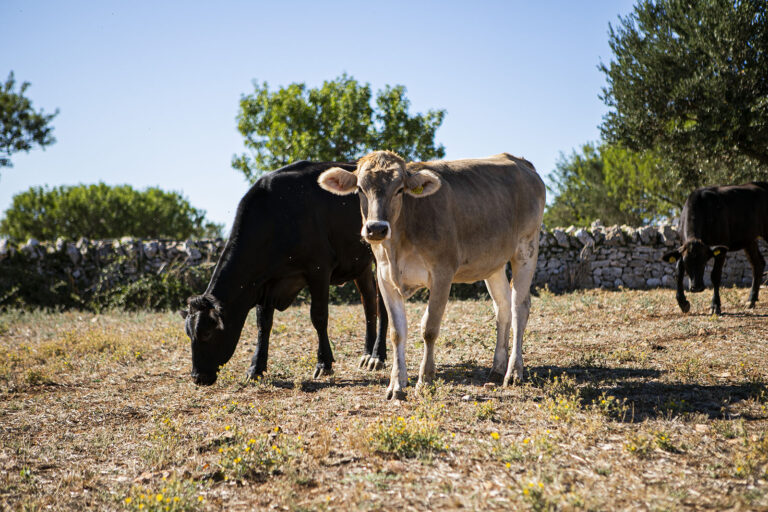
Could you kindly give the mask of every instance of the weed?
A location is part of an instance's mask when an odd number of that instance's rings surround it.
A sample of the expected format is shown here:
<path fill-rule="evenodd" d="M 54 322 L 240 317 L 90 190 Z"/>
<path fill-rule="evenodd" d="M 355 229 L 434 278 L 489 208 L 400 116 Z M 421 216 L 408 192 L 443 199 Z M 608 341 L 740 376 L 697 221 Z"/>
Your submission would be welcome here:
<path fill-rule="evenodd" d="M 407 418 L 399 417 L 378 421 L 369 429 L 368 440 L 371 447 L 375 452 L 385 453 L 400 458 L 422 457 L 444 451 L 449 447 L 444 442 L 436 420 L 412 416 Z"/>
<path fill-rule="evenodd" d="M 163 477 L 162 482 L 155 486 L 134 486 L 127 495 L 122 499 L 122 503 L 127 510 L 146 512 L 180 512 L 201 510 L 204 506 L 205 502 L 203 495 L 199 493 L 198 486 L 192 481 Z"/>

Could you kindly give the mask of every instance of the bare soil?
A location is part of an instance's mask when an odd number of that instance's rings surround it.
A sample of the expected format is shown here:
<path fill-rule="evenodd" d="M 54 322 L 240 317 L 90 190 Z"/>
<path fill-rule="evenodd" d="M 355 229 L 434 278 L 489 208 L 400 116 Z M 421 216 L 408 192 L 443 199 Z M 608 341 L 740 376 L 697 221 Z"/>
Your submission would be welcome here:
<path fill-rule="evenodd" d="M 717 509 L 768 510 L 768 296 L 753 310 L 744 309 L 747 289 L 724 289 L 722 317 L 707 315 L 710 292 L 690 296 L 692 312 L 684 316 L 677 308 L 672 291 L 588 291 L 535 297 L 524 345 L 526 380 L 522 385 L 503 389 L 486 381 L 495 342 L 492 304 L 485 301 L 458 301 L 449 303 L 436 349 L 437 383 L 418 396 L 411 387 L 405 403 L 384 400 L 388 371 L 371 372 L 357 368 L 365 330 L 361 306 L 334 306 L 331 310 L 330 332 L 336 359 L 334 376 L 311 380 L 317 343 L 306 305 L 276 315 L 267 376 L 254 383 L 244 379 L 256 335 L 255 319 L 250 317 L 237 351 L 214 387 L 196 387 L 189 378 L 190 356 L 182 321 L 175 313 L 51 313 L 11 311 L 0 316 L 0 509 L 19 510 L 268 510 L 682 510 Z M 410 381 L 415 382 L 421 357 L 418 323 L 426 304 L 410 302 L 407 358 Z"/>

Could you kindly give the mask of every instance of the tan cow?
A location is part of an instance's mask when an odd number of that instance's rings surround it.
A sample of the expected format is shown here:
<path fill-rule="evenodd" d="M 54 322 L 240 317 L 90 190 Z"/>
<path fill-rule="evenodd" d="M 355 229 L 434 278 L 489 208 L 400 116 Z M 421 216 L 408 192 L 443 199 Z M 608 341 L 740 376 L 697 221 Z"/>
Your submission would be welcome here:
<path fill-rule="evenodd" d="M 390 319 L 390 334 L 396 355 L 386 398 L 404 399 L 407 382 L 405 355 L 407 328 L 404 301 L 423 286 L 429 289 L 429 302 L 421 323 L 425 349 L 416 390 L 435 378 L 434 347 L 452 283 L 484 280 L 494 303 L 497 325 L 497 340 L 493 364 L 489 379 L 504 377 L 504 385 L 523 377 L 522 340 L 530 309 L 530 288 L 537 261 L 539 235 L 545 203 L 545 186 L 531 163 L 505 153 L 486 158 L 406 164 L 397 154 L 387 151 L 377 151 L 360 159 L 354 172 L 338 168 L 328 169 L 318 177 L 321 188 L 340 195 L 358 192 L 363 219 L 362 236 L 371 244 L 377 263 L 377 277 Z M 512 276 L 511 288 L 505 272 L 506 262 L 511 262 Z M 514 332 L 512 355 L 508 355 L 510 325 Z"/>

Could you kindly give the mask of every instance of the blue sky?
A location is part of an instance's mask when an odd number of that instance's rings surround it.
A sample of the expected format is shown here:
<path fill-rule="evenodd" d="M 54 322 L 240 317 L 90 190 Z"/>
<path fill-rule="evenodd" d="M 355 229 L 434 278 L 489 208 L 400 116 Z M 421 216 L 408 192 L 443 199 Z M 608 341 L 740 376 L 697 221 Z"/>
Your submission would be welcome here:
<path fill-rule="evenodd" d="M 462 2 L 363 2 L 359 1 L 203 2 L 77 2 L 3 0 L 0 4 L 0 80 L 13 70 L 18 81 L 32 82 L 27 92 L 36 108 L 61 111 L 54 124 L 57 143 L 47 149 L 13 156 L 14 168 L 0 170 L 0 212 L 10 207 L 12 196 L 33 186 L 103 182 L 180 191 L 212 220 L 230 226 L 238 202 L 249 186 L 241 174 L 230 167 L 231 156 L 244 150 L 235 122 L 240 95 L 253 91 L 252 80 L 267 81 L 272 88 L 300 81 L 314 87 L 345 72 L 377 89 L 389 83 L 406 85 L 413 113 L 443 107 L 448 113 L 436 139 L 446 147 L 448 158 L 478 157 L 505 151 L 531 159 L 543 176 L 552 171 L 560 153 L 569 153 L 583 143 L 599 139 L 598 126 L 606 109 L 598 96 L 605 80 L 597 64 L 611 60 L 607 26 L 631 11 L 633 0 Z"/>

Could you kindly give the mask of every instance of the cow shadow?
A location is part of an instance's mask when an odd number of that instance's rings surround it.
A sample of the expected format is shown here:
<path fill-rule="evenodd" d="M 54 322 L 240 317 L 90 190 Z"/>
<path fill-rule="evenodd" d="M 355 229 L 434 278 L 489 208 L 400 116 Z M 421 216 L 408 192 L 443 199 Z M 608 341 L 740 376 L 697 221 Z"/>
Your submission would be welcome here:
<path fill-rule="evenodd" d="M 629 423 L 638 423 L 648 420 L 700 416 L 707 419 L 733 419 L 737 417 L 749 421 L 763 418 L 752 416 L 742 411 L 738 414 L 732 414 L 732 406 L 742 401 L 759 398 L 768 394 L 768 387 L 762 382 L 750 382 L 715 384 L 664 382 L 659 380 L 666 372 L 662 370 L 652 369 L 579 365 L 569 366 L 544 365 L 527 368 L 524 384 L 533 392 L 530 400 L 542 401 L 555 392 L 553 383 L 567 379 L 574 388 L 573 392 L 583 407 L 589 407 L 604 397 L 613 397 L 617 405 L 608 415 L 613 421 Z M 479 365 L 473 362 L 463 362 L 455 364 L 442 365 L 436 376 L 447 383 L 482 386 L 486 383 L 490 367 Z"/>

